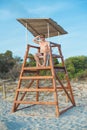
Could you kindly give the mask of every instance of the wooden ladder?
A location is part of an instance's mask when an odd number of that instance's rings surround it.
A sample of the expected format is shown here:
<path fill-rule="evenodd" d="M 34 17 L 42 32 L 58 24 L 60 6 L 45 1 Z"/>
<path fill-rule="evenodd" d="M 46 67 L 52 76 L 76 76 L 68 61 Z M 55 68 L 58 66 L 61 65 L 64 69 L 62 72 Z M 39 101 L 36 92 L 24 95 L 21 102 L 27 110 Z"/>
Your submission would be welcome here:
<path fill-rule="evenodd" d="M 36 66 L 32 67 L 30 66 L 26 66 L 27 59 L 29 58 L 29 52 L 30 48 L 34 48 L 38 50 L 38 52 L 40 48 L 35 46 L 29 45 L 27 45 L 26 54 L 25 52 L 24 62 L 23 62 L 21 71 L 19 79 L 18 86 L 16 90 L 15 99 L 14 97 L 14 102 L 12 110 L 12 112 L 15 112 L 18 108 L 20 104 L 34 104 L 51 105 L 55 105 L 56 109 L 56 116 L 58 117 L 64 110 L 60 112 L 59 109 L 58 96 L 58 92 L 61 90 L 63 90 L 72 104 L 73 105 L 66 109 L 66 110 L 72 107 L 73 106 L 75 106 L 74 96 L 73 95 L 71 85 L 69 80 L 67 71 L 65 66 L 64 61 L 61 50 L 61 48 L 60 44 L 51 43 L 50 52 L 49 65 L 44 67 L 40 66 L 42 67 L 37 66 L 36 68 Z M 53 93 L 54 97 L 54 101 L 40 101 L 39 98 L 39 92 L 49 92 Z M 27 92 L 36 92 L 36 97 L 35 101 L 25 101 L 24 98 Z M 59 70 L 58 71 L 60 70 L 64 71 L 66 80 L 68 85 L 67 86 L 67 87 L 64 86 L 58 75 L 56 71 Z M 39 81 L 42 80 L 51 80 L 52 82 L 52 86 L 50 87 L 51 86 L 46 87 L 42 86 L 41 88 L 39 85 Z M 60 58 L 62 63 L 62 66 L 54 66 L 53 63 L 53 58 Z M 47 76 L 40 75 L 40 70 L 45 70 L 43 71 L 49 70 L 51 71 L 51 75 Z M 53 47 L 57 47 L 59 54 L 60 55 L 53 55 L 52 52 L 52 48 L 55 48 Z M 22 87 L 22 81 L 28 81 L 28 80 L 30 81 L 28 85 L 27 86 L 25 85 L 27 87 Z M 36 87 L 34 88 L 31 87 L 35 80 L 36 82 Z M 60 87 L 56 85 L 56 79 L 59 82 L 60 86 Z M 23 93 L 20 98 L 19 95 L 22 91 Z M 31 72 L 31 75 L 28 75 L 30 74 Z M 27 75 L 26 72 L 28 73 Z M 33 73 L 33 77 L 32 75 Z M 26 82 L 25 83 L 26 85 Z"/>

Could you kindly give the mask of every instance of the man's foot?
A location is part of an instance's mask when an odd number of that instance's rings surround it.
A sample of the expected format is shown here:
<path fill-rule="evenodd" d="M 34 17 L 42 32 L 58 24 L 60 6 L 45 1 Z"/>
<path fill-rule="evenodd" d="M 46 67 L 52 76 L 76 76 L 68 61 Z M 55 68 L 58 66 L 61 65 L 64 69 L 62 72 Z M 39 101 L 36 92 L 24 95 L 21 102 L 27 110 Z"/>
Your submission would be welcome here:
<path fill-rule="evenodd" d="M 43 65 L 40 65 L 44 67 L 45 66 L 46 66 L 45 62 Z"/>
<path fill-rule="evenodd" d="M 41 64 L 39 63 L 38 62 L 37 67 L 39 66 L 40 68 Z"/>

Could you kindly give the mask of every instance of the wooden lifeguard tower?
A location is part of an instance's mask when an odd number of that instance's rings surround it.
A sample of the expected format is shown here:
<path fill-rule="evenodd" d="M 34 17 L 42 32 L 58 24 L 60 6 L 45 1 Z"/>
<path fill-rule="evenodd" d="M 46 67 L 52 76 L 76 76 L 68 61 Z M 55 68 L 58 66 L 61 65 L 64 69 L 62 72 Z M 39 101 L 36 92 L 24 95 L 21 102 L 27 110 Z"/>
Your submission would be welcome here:
<path fill-rule="evenodd" d="M 63 112 L 76 105 L 75 104 L 75 103 L 73 94 L 70 82 L 66 68 L 64 62 L 64 60 L 61 49 L 61 45 L 56 43 L 50 42 L 50 55 L 48 60 L 49 64 L 43 67 L 35 66 L 31 66 L 28 64 L 28 60 L 29 62 L 31 58 L 34 59 L 29 55 L 31 49 L 36 49 L 37 52 L 41 51 L 39 50 L 41 49 L 37 46 L 32 45 L 28 44 L 27 46 L 25 55 L 21 71 L 19 79 L 18 86 L 16 90 L 16 92 L 13 106 L 12 111 L 13 112 L 17 111 L 18 108 L 20 104 L 27 104 L 40 105 L 38 104 L 45 105 L 54 105 L 56 109 L 56 115 L 57 117 Z M 67 32 L 59 25 L 56 22 L 49 18 L 44 18 L 40 19 L 17 19 L 20 23 L 24 25 L 33 35 L 34 36 L 36 36 L 40 34 L 45 34 L 46 38 L 48 37 L 52 37 L 60 35 L 67 34 Z M 67 97 L 69 105 L 65 108 L 60 111 L 59 100 L 59 93 L 63 92 L 62 91 L 66 94 L 61 94 L 63 101 Z M 43 93 L 43 94 L 45 98 L 45 94 L 44 93 L 50 93 L 49 95 L 53 96 L 52 101 L 49 101 L 47 97 L 44 102 L 40 97 L 40 93 Z M 59 64 L 55 65 L 52 60 L 56 58 L 57 59 L 60 59 L 61 63 L 61 65 Z M 48 85 L 44 84 L 45 83 L 41 84 L 41 81 L 47 81 L 49 82 Z M 29 96 L 32 94 L 30 93 L 34 93 L 34 100 L 32 97 L 30 100 Z M 53 54 L 53 49 L 55 48 L 57 49 L 56 54 Z M 60 78 L 59 73 L 62 74 L 63 72 L 63 79 Z M 47 75 L 42 75 L 41 71 L 45 71 L 43 72 Z M 49 71 L 47 74 L 45 73 L 48 71 Z M 40 57 L 41 59 L 44 57 Z M 27 94 L 27 98 L 25 98 L 26 96 Z M 65 82 L 66 80 L 66 84 Z M 50 98 L 51 100 L 51 97 Z"/>

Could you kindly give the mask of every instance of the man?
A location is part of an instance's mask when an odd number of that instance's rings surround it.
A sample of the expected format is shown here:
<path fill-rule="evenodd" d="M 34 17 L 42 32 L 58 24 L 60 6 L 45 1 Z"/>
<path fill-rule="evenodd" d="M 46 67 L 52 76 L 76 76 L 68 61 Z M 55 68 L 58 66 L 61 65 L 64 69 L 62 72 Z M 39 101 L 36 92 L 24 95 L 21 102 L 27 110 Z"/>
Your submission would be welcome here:
<path fill-rule="evenodd" d="M 37 36 L 33 39 L 33 43 L 34 42 L 40 45 L 40 53 L 36 53 L 34 56 L 34 57 L 36 61 L 37 65 L 42 66 L 46 66 L 47 56 L 48 55 L 50 50 L 49 43 L 49 42 L 45 40 L 45 35 L 43 34 L 41 34 Z M 41 56 L 43 56 L 43 64 L 41 65 L 39 58 Z"/>

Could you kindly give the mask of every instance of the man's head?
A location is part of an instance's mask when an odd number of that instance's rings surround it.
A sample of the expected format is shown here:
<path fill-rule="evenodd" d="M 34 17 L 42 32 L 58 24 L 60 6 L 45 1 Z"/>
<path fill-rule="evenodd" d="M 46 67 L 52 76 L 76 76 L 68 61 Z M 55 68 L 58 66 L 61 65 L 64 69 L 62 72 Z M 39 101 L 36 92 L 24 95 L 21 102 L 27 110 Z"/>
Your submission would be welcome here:
<path fill-rule="evenodd" d="M 40 38 L 45 38 L 45 35 L 44 34 L 40 34 Z"/>

